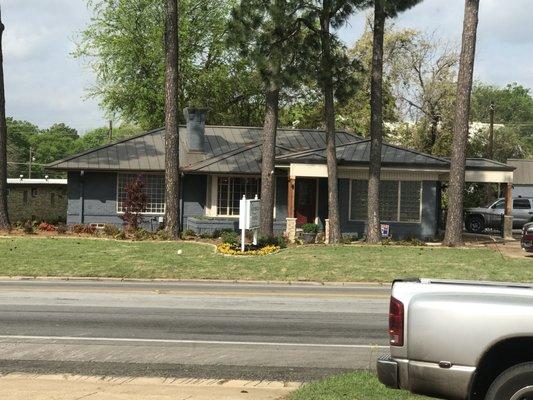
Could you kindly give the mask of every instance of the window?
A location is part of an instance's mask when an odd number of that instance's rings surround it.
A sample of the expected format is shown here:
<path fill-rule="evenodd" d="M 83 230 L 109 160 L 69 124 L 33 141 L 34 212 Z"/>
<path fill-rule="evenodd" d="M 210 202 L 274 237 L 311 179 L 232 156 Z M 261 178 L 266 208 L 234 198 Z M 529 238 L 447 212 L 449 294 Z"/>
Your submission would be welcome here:
<path fill-rule="evenodd" d="M 25 190 L 23 192 L 23 204 L 27 204 L 28 202 L 28 192 L 29 191 Z"/>
<path fill-rule="evenodd" d="M 524 209 L 528 210 L 531 209 L 531 205 L 529 200 L 527 199 L 517 199 L 513 201 L 513 208 L 516 209 Z"/>
<path fill-rule="evenodd" d="M 382 221 L 395 222 L 420 222 L 421 216 L 421 204 L 422 182 L 418 181 L 382 181 L 380 184 L 380 217 Z M 351 180 L 351 189 L 350 220 L 359 220 L 363 221 L 367 220 L 367 207 L 368 181 L 358 180 Z"/>
<path fill-rule="evenodd" d="M 380 181 L 380 216 L 381 220 L 386 221 L 398 221 L 398 200 L 399 182 L 395 181 Z"/>
<path fill-rule="evenodd" d="M 31 191 L 31 196 L 34 198 L 36 198 L 38 194 L 38 192 L 37 188 L 32 188 Z"/>
<path fill-rule="evenodd" d="M 235 216 L 239 215 L 239 202 L 245 194 L 247 198 L 252 198 L 260 195 L 260 178 L 238 177 L 218 177 L 217 215 L 222 216 Z"/>
<path fill-rule="evenodd" d="M 400 208 L 400 221 L 405 222 L 420 222 L 421 204 L 421 182 L 411 181 L 401 181 Z"/>
<path fill-rule="evenodd" d="M 145 213 L 152 214 L 165 214 L 165 188 L 164 175 L 148 174 L 142 175 L 145 185 L 143 190 L 147 197 L 147 205 Z M 119 213 L 124 212 L 123 206 L 126 199 L 126 195 L 125 188 L 129 182 L 133 181 L 138 175 L 134 174 L 118 174 L 117 201 L 117 210 Z"/>

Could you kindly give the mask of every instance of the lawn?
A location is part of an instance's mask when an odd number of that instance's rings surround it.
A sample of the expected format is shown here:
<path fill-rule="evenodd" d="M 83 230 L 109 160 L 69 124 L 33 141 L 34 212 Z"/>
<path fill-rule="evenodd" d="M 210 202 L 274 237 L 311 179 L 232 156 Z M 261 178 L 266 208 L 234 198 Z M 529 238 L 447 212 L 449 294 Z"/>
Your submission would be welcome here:
<path fill-rule="evenodd" d="M 140 278 L 273 280 L 293 281 L 302 280 L 325 282 L 359 281 L 376 282 L 388 282 L 399 277 L 423 277 L 515 281 L 533 281 L 533 263 L 531 259 L 506 259 L 498 252 L 482 248 L 470 249 L 458 249 L 423 247 L 359 246 L 309 246 L 291 247 L 273 255 L 260 257 L 238 257 L 216 254 L 213 246 L 188 242 L 131 242 L 83 238 L 37 237 L 13 237 L 0 238 L 0 276 L 54 276 Z"/>
<path fill-rule="evenodd" d="M 305 386 L 299 390 L 290 395 L 286 400 L 389 400 L 429 400 L 429 398 L 420 396 L 412 395 L 404 391 L 392 390 L 388 389 L 379 383 L 375 375 L 365 372 L 356 372 L 332 377 L 322 381 L 315 382 Z"/>

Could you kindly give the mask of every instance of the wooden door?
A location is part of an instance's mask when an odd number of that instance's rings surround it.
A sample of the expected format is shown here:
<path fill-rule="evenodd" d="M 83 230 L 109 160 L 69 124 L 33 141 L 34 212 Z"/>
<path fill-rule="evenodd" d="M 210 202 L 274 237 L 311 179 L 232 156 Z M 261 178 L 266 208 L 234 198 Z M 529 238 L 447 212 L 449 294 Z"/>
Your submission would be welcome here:
<path fill-rule="evenodd" d="M 295 192 L 295 217 L 297 220 L 297 225 L 302 225 L 308 223 L 314 223 L 316 215 L 317 195 L 317 179 L 296 179 Z"/>

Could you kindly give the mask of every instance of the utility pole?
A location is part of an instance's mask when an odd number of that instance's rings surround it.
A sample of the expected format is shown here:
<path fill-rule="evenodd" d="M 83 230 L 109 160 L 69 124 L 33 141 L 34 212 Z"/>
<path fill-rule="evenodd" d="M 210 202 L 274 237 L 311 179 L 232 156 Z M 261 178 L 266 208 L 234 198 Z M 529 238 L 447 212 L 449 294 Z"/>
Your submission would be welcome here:
<path fill-rule="evenodd" d="M 112 142 L 113 138 L 113 121 L 111 120 L 109 120 L 109 142 Z"/>
<path fill-rule="evenodd" d="M 494 101 L 491 101 L 490 107 L 489 112 L 490 110 L 490 116 L 489 135 L 488 154 L 487 154 L 489 159 L 493 159 L 494 157 L 494 129 L 495 109 L 495 105 Z"/>
<path fill-rule="evenodd" d="M 489 131 L 489 139 L 488 146 L 486 154 L 488 159 L 494 159 L 494 131 L 495 109 L 495 104 L 492 100 L 489 107 L 490 118 Z M 485 201 L 487 204 L 493 200 L 494 196 L 493 185 L 489 183 L 485 183 Z M 499 196 L 499 190 L 498 193 Z"/>
<path fill-rule="evenodd" d="M 33 150 L 31 146 L 30 146 L 29 150 L 29 154 L 28 171 L 28 179 L 31 179 L 32 169 L 33 154 Z"/>

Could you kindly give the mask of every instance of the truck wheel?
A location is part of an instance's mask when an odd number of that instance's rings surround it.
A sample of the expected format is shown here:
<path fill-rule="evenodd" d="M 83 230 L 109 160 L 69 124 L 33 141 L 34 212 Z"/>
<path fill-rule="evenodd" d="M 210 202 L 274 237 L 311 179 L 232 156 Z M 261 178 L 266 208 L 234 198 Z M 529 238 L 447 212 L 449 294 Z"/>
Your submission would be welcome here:
<path fill-rule="evenodd" d="M 470 216 L 469 218 L 468 216 L 466 223 L 466 227 L 469 232 L 476 233 L 481 233 L 484 231 L 485 227 L 485 223 L 484 219 L 480 216 Z"/>
<path fill-rule="evenodd" d="M 490 387 L 484 400 L 533 400 L 533 363 L 530 362 L 517 365 L 508 369 L 496 378 Z"/>

